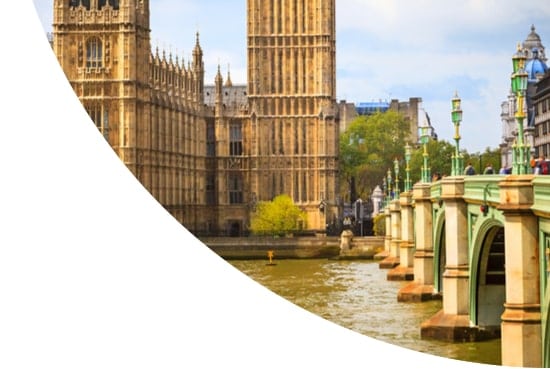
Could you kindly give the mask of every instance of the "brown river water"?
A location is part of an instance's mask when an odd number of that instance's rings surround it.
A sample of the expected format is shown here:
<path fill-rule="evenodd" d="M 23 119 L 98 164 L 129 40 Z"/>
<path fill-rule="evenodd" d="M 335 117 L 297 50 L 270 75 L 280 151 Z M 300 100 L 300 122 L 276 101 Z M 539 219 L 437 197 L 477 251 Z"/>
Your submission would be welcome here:
<path fill-rule="evenodd" d="M 397 293 L 400 288 L 410 282 L 402 281 L 387 281 L 387 269 L 380 269 L 377 261 L 341 261 L 321 259 L 305 260 L 274 260 L 276 266 L 266 266 L 266 260 L 229 261 L 232 265 L 269 289 L 297 305 L 324 318 L 354 331 L 385 342 L 421 352 L 444 357 L 478 363 L 501 365 L 500 340 L 470 343 L 451 343 L 432 340 L 424 340 L 420 338 L 420 324 L 442 309 L 442 301 L 433 301 L 417 303 L 405 303 L 397 301 Z"/>

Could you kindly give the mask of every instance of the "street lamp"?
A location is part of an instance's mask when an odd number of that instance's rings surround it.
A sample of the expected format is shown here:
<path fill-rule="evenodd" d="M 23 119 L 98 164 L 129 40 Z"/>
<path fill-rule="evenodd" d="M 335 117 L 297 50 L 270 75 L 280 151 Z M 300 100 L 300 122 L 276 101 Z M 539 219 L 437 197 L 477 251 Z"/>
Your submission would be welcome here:
<path fill-rule="evenodd" d="M 525 94 L 527 89 L 528 79 L 528 75 L 525 70 L 525 64 L 526 58 L 525 54 L 521 49 L 519 44 L 516 54 L 512 57 L 513 67 L 513 72 L 511 78 L 511 83 L 512 91 L 516 97 L 516 111 L 515 116 L 518 128 L 518 135 L 516 143 L 513 145 L 512 174 L 528 174 L 528 163 L 529 145 L 524 142 L 523 124 L 525 117 Z"/>
<path fill-rule="evenodd" d="M 409 163 L 411 158 L 411 147 L 408 142 L 405 147 L 405 152 L 406 172 L 406 178 L 404 186 L 404 191 L 407 192 L 411 190 L 410 169 Z"/>
<path fill-rule="evenodd" d="M 394 191 L 396 199 L 397 198 L 399 198 L 399 192 L 400 194 L 399 187 L 399 162 L 397 158 L 395 158 L 394 161 L 395 182 L 395 191 Z"/>
<path fill-rule="evenodd" d="M 427 183 L 431 182 L 431 178 L 430 169 L 428 166 L 428 160 L 429 156 L 428 154 L 427 145 L 429 141 L 430 136 L 429 131 L 429 125 L 425 124 L 420 127 L 421 133 L 420 137 L 420 141 L 423 146 L 423 165 L 421 169 L 421 183 Z"/>
<path fill-rule="evenodd" d="M 463 174 L 464 167 L 463 164 L 463 158 L 460 152 L 459 142 L 461 138 L 459 133 L 459 129 L 462 119 L 461 100 L 458 96 L 457 92 L 455 92 L 455 96 L 452 100 L 452 111 L 451 115 L 455 130 L 454 138 L 455 142 L 455 152 L 452 158 L 452 165 L 451 176 L 458 176 Z"/>
<path fill-rule="evenodd" d="M 388 193 L 387 195 L 388 203 L 391 201 L 392 197 L 392 180 L 391 171 L 392 170 L 388 169 L 387 174 L 387 182 L 386 180 Z"/>

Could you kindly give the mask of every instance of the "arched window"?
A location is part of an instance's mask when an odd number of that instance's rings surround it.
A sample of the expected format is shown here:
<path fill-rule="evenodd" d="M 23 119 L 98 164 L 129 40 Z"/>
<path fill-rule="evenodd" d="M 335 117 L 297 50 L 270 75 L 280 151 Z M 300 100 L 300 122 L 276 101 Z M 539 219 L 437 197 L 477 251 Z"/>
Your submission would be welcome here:
<path fill-rule="evenodd" d="M 103 7 L 107 4 L 109 4 L 113 9 L 118 10 L 119 8 L 119 0 L 98 0 L 98 9 L 104 8 Z"/>
<path fill-rule="evenodd" d="M 90 10 L 90 0 L 69 0 L 69 6 L 72 7 L 76 7 L 80 5 L 84 6 L 87 10 Z"/>
<path fill-rule="evenodd" d="M 103 53 L 101 40 L 98 38 L 93 38 L 88 41 L 86 47 L 87 51 L 86 68 L 101 68 L 103 65 L 102 61 L 103 59 Z"/>

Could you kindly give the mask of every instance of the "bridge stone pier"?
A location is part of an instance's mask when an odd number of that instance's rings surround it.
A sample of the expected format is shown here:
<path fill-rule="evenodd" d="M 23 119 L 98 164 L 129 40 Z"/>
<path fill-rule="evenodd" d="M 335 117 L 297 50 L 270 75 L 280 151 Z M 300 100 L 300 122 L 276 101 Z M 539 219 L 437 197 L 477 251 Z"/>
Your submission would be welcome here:
<path fill-rule="evenodd" d="M 401 227 L 400 232 L 400 239 L 394 243 L 396 249 L 395 253 L 399 255 L 398 262 L 400 263 L 387 273 L 387 280 L 413 280 L 414 276 L 413 271 L 414 232 L 413 228 L 414 224 L 413 212 L 412 193 L 408 192 L 401 193 L 399 200 L 399 209 Z"/>
<path fill-rule="evenodd" d="M 434 268 L 432 236 L 432 204 L 430 188 L 430 184 L 418 183 L 413 188 L 411 202 L 414 201 L 414 214 L 413 225 L 416 224 L 416 242 L 414 242 L 414 227 L 412 230 L 413 241 L 409 248 L 413 253 L 413 281 L 398 291 L 398 301 L 403 302 L 422 302 L 442 297 L 438 294 L 433 282 L 434 276 Z"/>
<path fill-rule="evenodd" d="M 391 244 L 391 232 L 386 231 L 384 238 L 384 250 L 378 253 L 374 257 L 374 259 L 379 260 L 384 260 L 390 256 Z M 391 230 L 391 218 L 389 206 L 386 206 L 383 210 L 385 226 L 385 230 Z M 383 263 L 379 263 L 380 268 L 382 268 L 386 265 Z"/>
<path fill-rule="evenodd" d="M 401 215 L 400 204 L 398 199 L 393 199 L 389 204 L 389 229 L 387 226 L 386 230 L 390 229 L 390 236 L 388 240 L 389 251 L 389 255 L 385 258 L 379 263 L 380 268 L 385 269 L 391 269 L 400 264 L 399 257 L 399 247 L 401 236 Z"/>
<path fill-rule="evenodd" d="M 522 367 L 550 367 L 550 330 L 548 281 L 550 277 L 550 176 L 516 175 L 477 175 L 446 177 L 435 183 L 417 183 L 412 190 L 391 201 L 386 209 L 386 229 L 392 233 L 385 242 L 389 255 L 380 262 L 380 267 L 388 269 L 388 279 L 412 281 L 398 291 L 398 301 L 405 303 L 419 303 L 434 299 L 442 298 L 442 309 L 419 326 L 421 337 L 450 342 L 478 341 L 500 337 L 502 349 L 502 365 Z"/>

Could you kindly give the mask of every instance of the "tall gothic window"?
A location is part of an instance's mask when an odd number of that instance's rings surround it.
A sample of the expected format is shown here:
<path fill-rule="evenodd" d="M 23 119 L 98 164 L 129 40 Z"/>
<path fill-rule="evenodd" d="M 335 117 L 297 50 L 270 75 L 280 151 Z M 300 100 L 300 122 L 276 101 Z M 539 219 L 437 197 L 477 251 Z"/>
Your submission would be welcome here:
<path fill-rule="evenodd" d="M 237 174 L 234 174 L 229 176 L 228 181 L 229 204 L 243 204 L 243 182 L 241 176 Z"/>
<path fill-rule="evenodd" d="M 101 68 L 103 65 L 103 54 L 102 43 L 100 39 L 96 37 L 89 39 L 86 45 L 87 55 L 86 64 L 87 68 Z"/>
<path fill-rule="evenodd" d="M 242 127 L 240 123 L 230 123 L 230 156 L 241 156 L 243 151 L 242 146 Z"/>
<path fill-rule="evenodd" d="M 214 157 L 215 155 L 215 130 L 214 123 L 212 122 L 208 122 L 207 124 L 206 131 L 207 129 L 206 135 L 207 133 L 206 146 L 207 151 L 206 155 L 209 157 Z"/>
<path fill-rule="evenodd" d="M 209 205 L 215 205 L 216 203 L 215 182 L 215 176 L 209 174 L 206 178 L 206 204 Z"/>
<path fill-rule="evenodd" d="M 109 122 L 108 109 L 100 105 L 96 105 L 87 107 L 88 114 L 99 130 L 108 142 L 109 136 Z"/>

